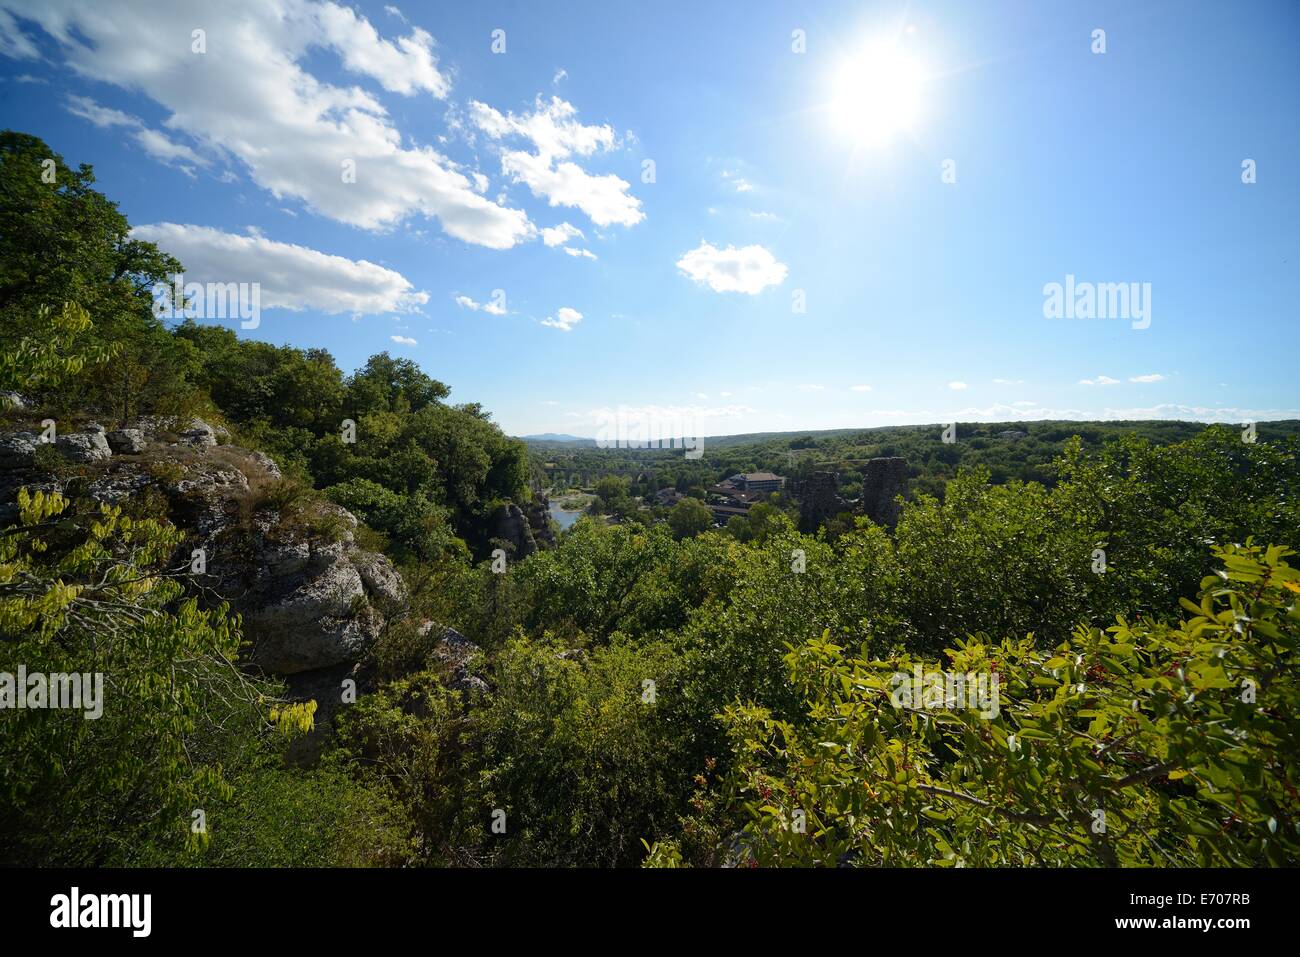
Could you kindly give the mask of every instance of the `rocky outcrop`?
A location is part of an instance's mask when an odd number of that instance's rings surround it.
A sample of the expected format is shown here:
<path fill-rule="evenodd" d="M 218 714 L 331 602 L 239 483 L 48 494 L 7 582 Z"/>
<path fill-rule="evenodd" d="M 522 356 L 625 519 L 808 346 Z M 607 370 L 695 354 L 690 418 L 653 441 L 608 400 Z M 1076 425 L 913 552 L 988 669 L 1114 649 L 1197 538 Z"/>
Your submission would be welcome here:
<path fill-rule="evenodd" d="M 217 442 L 222 431 L 201 420 L 141 419 L 129 428 L 109 432 L 95 422 L 56 439 L 55 447 L 66 460 L 84 467 L 75 477 L 92 500 L 117 506 L 153 493 L 173 523 L 189 534 L 174 563 L 192 568 L 194 592 L 208 602 L 228 601 L 243 618 L 245 637 L 251 641 L 250 663 L 277 676 L 299 675 L 356 663 L 379 634 L 389 616 L 400 612 L 407 599 L 403 580 L 386 557 L 359 548 L 353 539 L 358 520 L 344 508 L 308 496 L 288 507 L 265 502 L 258 491 L 282 479 L 276 463 L 266 455 Z M 0 436 L 0 517 L 8 521 L 16 511 L 15 500 L 19 487 L 61 490 L 67 479 L 35 469 L 38 436 L 29 430 Z"/>
<path fill-rule="evenodd" d="M 895 499 L 904 492 L 907 472 L 906 460 L 900 457 L 870 458 L 863 470 L 862 494 L 860 502 L 862 512 L 877 524 L 892 527 L 897 523 L 901 510 Z"/>
<path fill-rule="evenodd" d="M 143 469 L 122 468 L 115 465 L 92 481 L 88 490 L 90 497 L 96 501 L 110 505 L 118 505 L 156 484 L 158 480 Z"/>
<path fill-rule="evenodd" d="M 478 646 L 453 629 L 437 625 L 433 622 L 427 621 L 420 626 L 419 633 L 421 637 L 426 637 L 438 631 L 442 632 L 432 648 L 432 658 L 442 668 L 447 686 L 471 692 L 487 692 L 489 687 L 482 679 L 471 673 L 474 657 L 480 650 Z"/>
<path fill-rule="evenodd" d="M 0 436 L 0 469 L 17 469 L 28 468 L 33 465 L 37 445 L 39 444 L 39 437 L 33 432 L 18 432 Z"/>
<path fill-rule="evenodd" d="M 371 687 L 359 664 L 390 618 L 406 614 L 407 594 L 404 582 L 388 558 L 355 545 L 356 517 L 345 509 L 312 496 L 266 495 L 283 479 L 277 463 L 265 454 L 226 444 L 227 433 L 202 421 L 152 416 L 111 432 L 94 423 L 56 439 L 55 449 L 78 468 L 49 473 L 35 466 L 40 439 L 30 421 L 22 420 L 29 430 L 0 434 L 0 522 L 15 518 L 18 488 L 64 491 L 71 486 L 102 504 L 129 505 L 150 498 L 187 537 L 170 566 L 188 569 L 192 593 L 209 606 L 225 600 L 242 618 L 248 666 L 285 679 L 290 700 L 316 700 L 315 731 L 290 743 L 286 759 L 295 764 L 311 764 L 331 734 L 335 715 Z M 487 690 L 482 680 L 470 673 L 470 659 L 478 648 L 448 629 L 435 645 L 435 655 L 458 688 Z M 517 508 L 514 518 L 527 531 L 528 520 Z"/>
<path fill-rule="evenodd" d="M 214 446 L 218 445 L 216 429 L 201 419 L 194 418 L 179 431 L 180 439 L 187 444 L 197 446 Z"/>
<path fill-rule="evenodd" d="M 504 543 L 512 560 L 519 560 L 537 551 L 538 547 L 532 532 L 532 525 L 519 506 L 513 503 L 508 503 L 500 508 L 496 515 L 494 538 Z"/>
<path fill-rule="evenodd" d="M 109 459 L 112 454 L 102 426 L 92 425 L 77 433 L 58 435 L 55 442 L 56 449 L 64 458 L 72 462 L 87 464 L 100 462 Z"/>
<path fill-rule="evenodd" d="M 128 454 L 138 454 L 144 451 L 147 446 L 147 441 L 143 430 L 131 428 L 111 431 L 106 434 L 105 438 L 113 454 L 119 455 Z"/>
<path fill-rule="evenodd" d="M 249 453 L 249 459 L 261 468 L 269 476 L 273 478 L 278 479 L 282 477 L 282 473 L 276 462 L 267 455 L 259 451 L 254 451 Z"/>
<path fill-rule="evenodd" d="M 253 526 L 228 525 L 212 535 L 206 570 L 217 592 L 228 597 L 243 617 L 245 636 L 252 642 L 251 662 L 270 674 L 293 675 L 358 661 L 381 632 L 388 617 L 400 612 L 406 601 L 406 589 L 399 574 L 386 557 L 357 547 L 346 525 L 339 539 L 320 538 L 301 528 L 286 528 L 272 510 L 262 510 L 254 516 Z M 327 526 L 340 535 L 338 525 Z"/>
<path fill-rule="evenodd" d="M 525 510 L 525 516 L 537 547 L 548 548 L 555 546 L 555 538 L 551 519 L 549 498 L 543 493 L 535 492 L 532 500 Z"/>

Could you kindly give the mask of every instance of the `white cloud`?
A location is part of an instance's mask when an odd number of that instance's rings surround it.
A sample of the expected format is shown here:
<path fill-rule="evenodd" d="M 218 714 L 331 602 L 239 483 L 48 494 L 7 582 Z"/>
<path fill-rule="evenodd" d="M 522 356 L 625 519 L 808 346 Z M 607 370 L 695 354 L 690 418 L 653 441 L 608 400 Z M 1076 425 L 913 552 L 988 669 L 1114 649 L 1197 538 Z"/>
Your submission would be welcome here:
<path fill-rule="evenodd" d="M 378 81 L 387 90 L 404 95 L 425 91 L 440 99 L 445 99 L 450 91 L 450 81 L 439 70 L 432 52 L 433 38 L 427 31 L 417 28 L 395 42 L 382 39 L 368 20 L 348 7 L 331 2 L 307 4 L 307 14 L 319 32 L 313 40 L 316 44 L 330 47 L 339 55 L 347 69 Z"/>
<path fill-rule="evenodd" d="M 1104 386 L 1118 384 L 1120 380 L 1103 375 L 1099 375 L 1094 379 L 1080 379 L 1078 384 L 1088 386 Z"/>
<path fill-rule="evenodd" d="M 594 253 L 587 249 L 581 249 L 570 247 L 565 247 L 564 252 L 573 257 L 588 258 L 594 260 L 598 258 Z"/>
<path fill-rule="evenodd" d="M 541 232 L 544 244 L 549 247 L 565 245 L 570 239 L 585 238 L 582 231 L 565 221 L 558 226 L 542 228 Z"/>
<path fill-rule="evenodd" d="M 707 286 L 716 292 L 738 292 L 753 295 L 770 285 L 779 285 L 787 276 L 789 270 L 761 245 L 752 245 L 741 248 L 730 246 L 720 250 L 705 241 L 700 246 L 684 254 L 676 264 L 681 272 L 699 284 Z"/>
<path fill-rule="evenodd" d="M 1187 419 L 1192 421 L 1237 423 L 1271 421 L 1300 418 L 1300 408 L 1278 408 L 1258 409 L 1216 406 L 1192 406 L 1181 404 L 1162 403 L 1154 406 L 1104 409 L 1104 418 L 1117 419 Z"/>
<path fill-rule="evenodd" d="M 597 175 L 588 172 L 570 159 L 574 154 L 584 157 L 614 149 L 619 144 L 615 131 L 609 125 L 584 125 L 576 119 L 576 107 L 554 95 L 547 103 L 538 95 L 532 112 L 519 115 L 512 113 L 504 114 L 479 101 L 470 102 L 470 112 L 473 123 L 494 141 L 516 136 L 529 140 L 536 151 L 502 149 L 501 157 L 502 173 L 528 186 L 535 196 L 546 199 L 550 206 L 567 206 L 579 209 L 598 225 L 634 225 L 644 219 L 640 201 L 627 192 L 631 185 L 614 174 Z"/>
<path fill-rule="evenodd" d="M 400 9 L 393 5 L 385 5 L 384 9 L 389 15 L 398 19 L 404 23 L 408 22 L 406 18 Z"/>
<path fill-rule="evenodd" d="M 135 227 L 131 237 L 156 243 L 164 251 L 178 257 L 184 268 L 186 282 L 259 282 L 262 308 L 313 309 L 332 314 L 347 313 L 362 315 L 412 311 L 429 300 L 427 293 L 416 291 L 402 274 L 364 260 L 355 260 L 253 235 L 240 235 L 202 226 L 162 223 Z"/>
<path fill-rule="evenodd" d="M 209 154 L 228 155 L 246 165 L 251 180 L 281 201 L 295 198 L 323 216 L 366 229 L 388 228 L 415 214 L 437 218 L 449 236 L 492 248 L 508 248 L 531 237 L 534 228 L 523 211 L 492 202 L 477 192 L 471 174 L 430 147 L 410 142 L 394 124 L 378 100 L 359 85 L 338 86 L 321 81 L 305 65 L 320 49 L 334 54 L 346 69 L 400 95 L 448 96 L 449 80 L 438 68 L 430 35 L 419 28 L 394 41 L 383 39 L 366 19 L 340 4 L 318 0 L 229 0 L 218 5 L 189 0 L 147 5 L 123 0 L 47 0 L 36 6 L 21 0 L 0 0 L 0 52 L 19 56 L 30 40 L 4 11 L 11 10 L 36 23 L 57 42 L 67 67 L 82 77 L 143 93 L 169 111 L 164 125 L 170 132 L 188 134 Z M 190 36 L 197 23 L 206 30 L 207 53 L 191 53 Z M 342 182 L 343 163 L 355 162 L 356 182 Z"/>
<path fill-rule="evenodd" d="M 157 130 L 145 128 L 133 134 L 136 140 L 148 154 L 162 162 L 169 164 L 183 161 L 206 166 L 208 161 L 200 157 L 186 145 L 177 143 Z"/>
<path fill-rule="evenodd" d="M 1001 378 L 994 378 L 992 383 L 1000 385 L 1020 385 L 1024 384 L 1024 380 L 1017 380 Z"/>
<path fill-rule="evenodd" d="M 1056 419 L 1077 421 L 1174 419 L 1191 421 L 1241 423 L 1300 418 L 1300 409 L 1255 409 L 1167 404 L 1144 407 L 1088 409 L 1047 407 L 1037 403 L 1021 401 L 1013 404 L 994 403 L 988 406 L 957 409 L 874 409 L 854 413 L 856 420 L 879 424 L 891 422 L 908 423 L 945 423 L 955 421 L 1006 422 Z"/>
<path fill-rule="evenodd" d="M 872 385 L 860 384 L 858 385 L 854 385 L 850 387 L 851 390 L 857 392 L 866 392 L 872 390 Z"/>
<path fill-rule="evenodd" d="M 417 346 L 418 342 L 412 338 L 400 335 L 391 335 L 389 340 L 399 344 L 413 346 Z"/>
<path fill-rule="evenodd" d="M 481 311 L 493 315 L 505 315 L 507 310 L 503 302 L 495 298 L 490 301 L 480 303 L 465 295 L 458 295 L 454 297 L 457 304 L 473 311 Z"/>
<path fill-rule="evenodd" d="M 576 310 L 569 307 L 562 307 L 556 311 L 556 317 L 549 317 L 540 323 L 544 326 L 558 329 L 565 332 L 571 331 L 583 318 L 582 314 Z"/>
<path fill-rule="evenodd" d="M 99 128 L 125 127 L 132 130 L 132 137 L 149 155 L 166 164 L 172 164 L 181 161 L 198 165 L 207 165 L 208 160 L 200 157 L 191 149 L 158 131 L 147 127 L 139 118 L 119 110 L 103 106 L 88 97 L 73 95 L 68 97 L 66 107 L 70 113 L 87 120 Z"/>
<path fill-rule="evenodd" d="M 561 81 L 568 77 L 567 70 L 561 68 L 554 74 L 552 84 L 558 86 Z"/>
<path fill-rule="evenodd" d="M 614 129 L 607 125 L 584 125 L 576 119 L 577 109 L 571 104 L 553 95 L 547 103 L 539 96 L 535 99 L 533 112 L 517 115 L 513 113 L 504 114 L 479 101 L 471 101 L 470 106 L 471 116 L 475 124 L 494 140 L 511 135 L 518 135 L 532 141 L 539 153 L 547 157 L 565 158 L 575 153 L 584 156 L 611 149 L 618 143 Z"/>
<path fill-rule="evenodd" d="M 736 191 L 742 193 L 753 191 L 753 185 L 743 178 L 739 178 L 734 181 Z"/>
<path fill-rule="evenodd" d="M 68 97 L 66 107 L 74 115 L 86 119 L 96 126 L 102 128 L 117 126 L 135 127 L 142 125 L 139 119 L 122 111 L 106 107 L 85 96 L 72 95 Z"/>
<path fill-rule="evenodd" d="M 15 19 L 9 10 L 0 8 L 0 55 L 14 59 L 39 59 L 40 55 L 36 46 L 19 28 Z M 25 17 L 31 16 L 30 12 L 18 8 L 16 12 Z"/>
<path fill-rule="evenodd" d="M 948 383 L 948 388 L 952 390 L 964 390 L 968 388 L 967 383 L 960 381 L 952 381 Z"/>
<path fill-rule="evenodd" d="M 1149 374 L 1134 376 L 1130 377 L 1128 381 L 1134 383 L 1153 383 L 1163 381 L 1166 377 L 1161 374 L 1154 374 Z"/>

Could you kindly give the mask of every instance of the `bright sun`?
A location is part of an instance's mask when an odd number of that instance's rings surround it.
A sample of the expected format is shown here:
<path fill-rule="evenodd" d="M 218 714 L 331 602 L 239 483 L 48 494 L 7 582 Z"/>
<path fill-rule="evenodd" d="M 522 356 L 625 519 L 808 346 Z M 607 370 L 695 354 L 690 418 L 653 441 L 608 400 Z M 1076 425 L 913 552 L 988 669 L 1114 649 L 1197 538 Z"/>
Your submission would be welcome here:
<path fill-rule="evenodd" d="M 884 144 L 898 134 L 910 131 L 921 115 L 923 75 L 916 61 L 893 45 L 882 43 L 867 48 L 841 66 L 834 80 L 831 116 L 835 128 L 861 146 L 876 146 Z"/>

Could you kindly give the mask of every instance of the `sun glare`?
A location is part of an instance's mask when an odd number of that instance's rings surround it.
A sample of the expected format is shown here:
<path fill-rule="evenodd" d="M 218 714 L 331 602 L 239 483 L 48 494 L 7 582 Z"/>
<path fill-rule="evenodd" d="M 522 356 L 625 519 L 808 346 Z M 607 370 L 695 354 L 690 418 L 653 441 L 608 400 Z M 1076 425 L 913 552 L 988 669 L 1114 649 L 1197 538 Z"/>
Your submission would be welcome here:
<path fill-rule="evenodd" d="M 868 47 L 841 65 L 834 79 L 831 119 L 837 130 L 861 146 L 880 146 L 898 135 L 912 130 L 921 115 L 923 76 L 918 63 L 909 55 L 892 44 L 881 43 Z"/>

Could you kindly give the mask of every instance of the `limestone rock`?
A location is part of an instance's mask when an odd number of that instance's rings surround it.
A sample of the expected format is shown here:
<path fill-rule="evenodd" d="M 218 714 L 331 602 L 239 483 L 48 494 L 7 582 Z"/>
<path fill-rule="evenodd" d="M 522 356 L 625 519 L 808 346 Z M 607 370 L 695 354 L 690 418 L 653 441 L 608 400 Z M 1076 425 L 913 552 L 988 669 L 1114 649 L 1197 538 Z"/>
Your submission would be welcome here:
<path fill-rule="evenodd" d="M 271 673 L 282 675 L 292 675 L 359 660 L 373 638 L 378 626 L 368 618 L 374 613 L 368 610 L 361 615 L 343 617 L 327 616 L 313 620 L 282 615 L 277 618 L 277 626 L 259 632 L 251 659 L 254 664 Z M 258 615 L 257 624 L 265 624 L 265 618 Z"/>
<path fill-rule="evenodd" d="M 277 479 L 282 478 L 282 473 L 277 463 L 269 456 L 259 451 L 254 451 L 249 453 L 249 459 L 260 467 L 269 477 Z"/>
<path fill-rule="evenodd" d="M 256 612 L 255 617 L 260 623 L 288 627 L 326 617 L 347 618 L 354 604 L 365 596 L 364 585 L 357 568 L 342 555 L 338 555 L 279 603 Z"/>
<path fill-rule="evenodd" d="M 284 577 L 297 574 L 306 568 L 311 557 L 311 548 L 307 541 L 291 541 L 266 550 L 262 557 L 267 572 L 274 577 Z"/>
<path fill-rule="evenodd" d="M 534 542 L 539 548 L 543 547 L 547 548 L 555 546 L 555 539 L 553 530 L 551 526 L 550 505 L 548 497 L 544 494 L 535 493 L 532 501 L 527 507 L 525 514 Z"/>
<path fill-rule="evenodd" d="M 167 518 L 187 535 L 174 560 L 188 564 L 193 549 L 202 549 L 206 559 L 203 574 L 192 579 L 196 592 L 207 605 L 226 600 L 243 617 L 245 633 L 252 645 L 249 661 L 270 673 L 289 676 L 354 665 L 380 634 L 389 615 L 403 613 L 407 597 L 403 579 L 386 557 L 365 551 L 355 544 L 356 516 L 333 503 L 311 502 L 305 511 L 257 508 L 249 478 L 277 478 L 281 471 L 270 457 L 231 446 L 215 447 L 215 430 L 198 420 L 177 434 L 174 419 L 155 417 L 112 432 L 92 428 L 58 438 L 56 448 L 69 459 L 97 466 L 83 477 L 91 500 L 116 505 L 152 494 L 165 507 Z M 30 431 L 0 436 L 0 515 L 9 521 L 16 513 L 16 495 L 20 487 L 58 489 L 58 484 L 32 467 L 39 440 Z M 113 458 L 113 445 L 130 458 Z"/>
<path fill-rule="evenodd" d="M 79 463 L 93 463 L 110 459 L 112 452 L 102 431 L 85 431 L 71 434 L 59 435 L 56 440 L 56 449 L 68 460 Z"/>
<path fill-rule="evenodd" d="M 33 465 L 36 448 L 39 443 L 38 435 L 28 432 L 18 432 L 0 436 L 0 468 L 9 469 L 29 468 Z"/>
<path fill-rule="evenodd" d="M 466 691 L 485 692 L 489 690 L 487 684 L 480 678 L 471 673 L 472 658 L 480 651 L 479 647 L 454 629 L 437 625 L 433 622 L 427 621 L 420 626 L 419 633 L 425 637 L 441 627 L 441 635 L 433 646 L 432 656 L 444 669 L 450 686 Z"/>
<path fill-rule="evenodd" d="M 516 560 L 524 558 L 538 550 L 528 519 L 518 505 L 509 502 L 498 510 L 496 518 L 496 528 L 494 537 L 506 543 L 511 559 Z"/>
<path fill-rule="evenodd" d="M 105 437 L 111 450 L 115 454 L 138 454 L 144 451 L 147 445 L 146 437 L 143 431 L 139 429 L 121 429 L 108 432 Z"/>
<path fill-rule="evenodd" d="M 87 491 L 94 501 L 111 505 L 119 504 L 137 495 L 157 481 L 152 476 L 138 467 L 111 469 L 91 483 Z"/>
<path fill-rule="evenodd" d="M 178 433 L 183 443 L 196 446 L 214 446 L 218 444 L 216 430 L 202 419 L 194 418 Z"/>
<path fill-rule="evenodd" d="M 403 603 L 407 597 L 404 582 L 388 558 L 381 554 L 358 551 L 353 557 L 353 561 L 369 596 L 394 605 Z"/>

